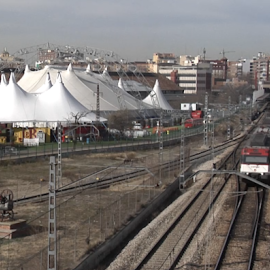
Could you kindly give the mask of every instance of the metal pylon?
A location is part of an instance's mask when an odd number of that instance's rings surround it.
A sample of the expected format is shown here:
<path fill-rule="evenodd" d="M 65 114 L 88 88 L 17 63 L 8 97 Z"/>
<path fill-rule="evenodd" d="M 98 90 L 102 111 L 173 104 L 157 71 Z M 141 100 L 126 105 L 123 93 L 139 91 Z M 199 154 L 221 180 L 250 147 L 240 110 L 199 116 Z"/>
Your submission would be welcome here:
<path fill-rule="evenodd" d="M 231 130 L 230 126 L 231 122 L 230 120 L 231 114 L 230 109 L 231 111 L 231 98 L 229 95 L 228 100 L 228 114 L 229 112 L 227 123 L 227 139 L 228 141 L 231 137 Z"/>
<path fill-rule="evenodd" d="M 183 116 L 182 121 L 180 137 L 180 183 L 184 181 L 184 177 L 185 161 L 185 130 L 184 125 L 185 119 Z"/>
<path fill-rule="evenodd" d="M 208 146 L 208 132 L 209 128 L 208 117 L 208 94 L 206 91 L 205 97 L 205 101 L 204 116 L 204 145 L 207 146 Z"/>
<path fill-rule="evenodd" d="M 163 112 L 161 109 L 160 115 L 159 132 L 160 133 L 159 136 L 159 159 L 160 169 L 159 174 L 160 172 L 159 179 L 160 183 L 159 183 L 160 185 L 162 181 L 161 180 L 161 167 L 163 163 Z"/>
<path fill-rule="evenodd" d="M 96 96 L 97 94 L 96 99 L 96 121 L 99 122 L 100 122 L 100 95 L 99 84 L 97 84 L 97 89 Z"/>
<path fill-rule="evenodd" d="M 57 170 L 58 168 L 57 175 L 57 182 L 56 187 L 58 188 L 62 186 L 62 168 L 61 164 L 62 156 L 61 150 L 62 140 L 62 131 L 61 122 L 59 122 L 57 123 L 58 137 L 58 163 Z"/>
<path fill-rule="evenodd" d="M 48 231 L 48 254 L 47 269 L 50 270 L 57 270 L 57 245 L 56 238 L 57 240 L 56 221 L 56 191 L 55 193 L 56 187 L 56 169 L 55 156 L 50 156 L 50 160 L 49 191 L 49 204 Z"/>
<path fill-rule="evenodd" d="M 239 109 L 241 113 L 242 107 L 242 95 L 240 95 L 239 98 Z"/>

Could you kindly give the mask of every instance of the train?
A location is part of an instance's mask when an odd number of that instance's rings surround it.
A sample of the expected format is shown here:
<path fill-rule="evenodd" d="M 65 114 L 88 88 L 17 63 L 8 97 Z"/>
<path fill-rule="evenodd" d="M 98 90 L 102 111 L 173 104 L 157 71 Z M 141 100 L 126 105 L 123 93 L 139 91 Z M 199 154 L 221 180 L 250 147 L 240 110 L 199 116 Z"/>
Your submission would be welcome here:
<path fill-rule="evenodd" d="M 195 110 L 191 112 L 191 118 L 194 119 L 199 119 L 204 117 L 204 111 L 200 110 Z"/>
<path fill-rule="evenodd" d="M 240 167 L 240 172 L 245 174 L 253 178 L 261 181 L 261 182 L 269 184 L 270 168 L 270 129 L 264 125 L 256 129 L 254 133 L 250 137 L 245 147 L 241 150 Z M 251 184 L 250 181 L 244 181 L 245 182 Z"/>
<path fill-rule="evenodd" d="M 191 112 L 191 118 L 186 119 L 184 123 L 185 128 L 191 128 L 199 126 L 201 126 L 203 123 L 204 112 L 201 110 L 195 110 Z"/>

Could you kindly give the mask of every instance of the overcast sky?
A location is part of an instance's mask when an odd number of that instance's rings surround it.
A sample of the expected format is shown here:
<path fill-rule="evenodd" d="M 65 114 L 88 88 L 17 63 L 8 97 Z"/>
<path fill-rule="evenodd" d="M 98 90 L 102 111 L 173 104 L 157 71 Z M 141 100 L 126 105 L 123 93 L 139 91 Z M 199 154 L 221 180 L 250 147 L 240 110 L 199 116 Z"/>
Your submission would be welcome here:
<path fill-rule="evenodd" d="M 257 1 L 253 0 L 195 0 L 191 1 L 179 0 L 98 0 L 94 1 L 88 0 L 81 0 L 73 1 L 67 0 L 47 1 L 29 0 L 12 0 L 6 1 L 0 0 L 1 7 L 0 26 L 0 52 L 6 48 L 11 54 L 20 49 L 47 43 L 84 47 L 84 46 L 113 51 L 129 61 L 151 59 L 154 52 L 169 52 L 179 55 L 187 54 L 195 56 L 203 53 L 203 48 L 206 48 L 206 59 L 221 59 L 221 51 L 229 51 L 224 55 L 230 60 L 236 60 L 242 57 L 249 59 L 256 56 L 258 52 L 270 53 L 270 18 L 269 14 L 270 6 L 270 0 Z"/>

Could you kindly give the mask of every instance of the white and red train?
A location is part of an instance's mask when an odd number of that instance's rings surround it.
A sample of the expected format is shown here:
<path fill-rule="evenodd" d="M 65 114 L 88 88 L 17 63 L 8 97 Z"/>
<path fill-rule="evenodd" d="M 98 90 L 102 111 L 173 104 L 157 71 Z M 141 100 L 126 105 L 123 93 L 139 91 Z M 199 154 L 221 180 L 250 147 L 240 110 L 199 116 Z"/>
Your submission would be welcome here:
<path fill-rule="evenodd" d="M 240 168 L 240 172 L 250 176 L 264 182 L 268 182 L 270 178 L 270 151 L 269 140 L 270 136 L 269 129 L 263 126 L 256 130 L 249 140 L 246 146 L 242 149 L 241 154 Z"/>

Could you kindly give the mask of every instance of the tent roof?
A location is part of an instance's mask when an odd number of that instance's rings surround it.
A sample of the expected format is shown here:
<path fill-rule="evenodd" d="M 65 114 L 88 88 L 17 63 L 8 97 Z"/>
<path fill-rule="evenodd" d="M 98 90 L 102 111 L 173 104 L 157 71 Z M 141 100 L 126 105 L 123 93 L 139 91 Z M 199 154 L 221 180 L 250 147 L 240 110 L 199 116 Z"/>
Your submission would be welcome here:
<path fill-rule="evenodd" d="M 159 81 L 157 79 L 154 86 L 154 87 L 152 91 L 143 101 L 149 104 L 152 104 L 153 106 L 153 98 L 156 98 L 159 105 L 163 110 L 173 110 L 173 109 L 164 96 L 161 90 L 159 85 Z"/>
<path fill-rule="evenodd" d="M 28 92 L 33 92 L 40 88 L 45 80 L 45 75 L 49 72 L 53 84 L 56 80 L 58 71 L 61 70 L 61 75 L 66 88 L 80 103 L 90 110 L 94 110 L 96 107 L 96 94 L 97 84 L 99 84 L 100 98 L 100 111 L 114 111 L 122 109 L 137 110 L 143 107 L 145 109 L 154 109 L 151 105 L 140 101 L 116 85 L 106 71 L 102 74 L 97 74 L 89 71 L 89 67 L 86 71 L 73 69 L 71 63 L 66 71 L 61 67 L 46 66 L 44 69 L 37 71 L 30 71 L 29 69 L 25 69 L 25 73 L 18 83 L 20 86 Z"/>
<path fill-rule="evenodd" d="M 51 81 L 49 72 L 48 72 L 45 79 L 45 83 L 39 88 L 36 91 L 32 92 L 36 94 L 42 93 L 48 90 L 52 87 L 52 83 Z"/>
<path fill-rule="evenodd" d="M 43 119 L 47 121 L 69 121 L 74 122 L 76 117 L 82 117 L 82 121 L 90 121 L 92 122 L 96 120 L 96 114 L 90 111 L 75 99 L 63 84 L 60 72 L 56 81 L 54 85 L 48 90 L 44 92 L 37 96 L 36 107 L 40 108 L 36 113 L 36 119 Z M 100 121 L 106 121 L 106 118 L 101 118 Z"/>
<path fill-rule="evenodd" d="M 59 74 L 58 78 L 54 86 L 53 86 L 48 90 L 38 95 L 29 93 L 25 91 L 17 84 L 13 72 L 11 74 L 8 85 L 1 89 L 1 98 L 2 104 L 0 107 L 0 122 L 56 122 L 58 121 L 65 122 L 69 121 L 74 122 L 76 116 L 85 116 L 79 120 L 86 122 L 92 122 L 96 121 L 96 115 L 81 104 L 75 99 L 65 87 L 62 81 L 61 75 Z M 100 117 L 100 121 L 106 121 L 105 118 Z"/>
<path fill-rule="evenodd" d="M 5 86 L 8 84 L 4 73 L 2 74 L 1 75 L 1 80 L 0 87 Z"/>
<path fill-rule="evenodd" d="M 0 118 L 0 122 L 5 122 L 26 121 L 26 120 L 30 121 L 34 120 L 34 111 L 35 97 L 32 95 L 26 92 L 21 88 L 17 85 L 13 71 L 10 76 L 9 82 L 6 87 L 1 87 L 1 95 Z"/>

